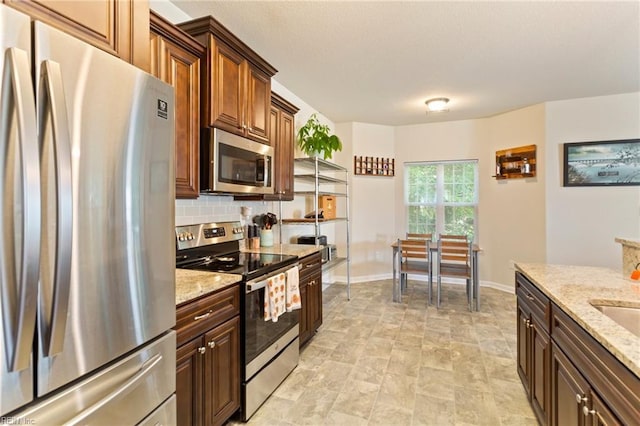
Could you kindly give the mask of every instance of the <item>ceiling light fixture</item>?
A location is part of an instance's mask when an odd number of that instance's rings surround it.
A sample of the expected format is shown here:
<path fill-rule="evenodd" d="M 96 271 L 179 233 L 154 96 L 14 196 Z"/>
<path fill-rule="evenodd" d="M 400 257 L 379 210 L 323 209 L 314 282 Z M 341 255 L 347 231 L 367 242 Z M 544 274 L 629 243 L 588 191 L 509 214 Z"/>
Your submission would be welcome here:
<path fill-rule="evenodd" d="M 435 98 L 424 101 L 427 106 L 427 113 L 436 112 L 448 112 L 448 109 L 445 109 L 450 99 L 443 97 Z"/>

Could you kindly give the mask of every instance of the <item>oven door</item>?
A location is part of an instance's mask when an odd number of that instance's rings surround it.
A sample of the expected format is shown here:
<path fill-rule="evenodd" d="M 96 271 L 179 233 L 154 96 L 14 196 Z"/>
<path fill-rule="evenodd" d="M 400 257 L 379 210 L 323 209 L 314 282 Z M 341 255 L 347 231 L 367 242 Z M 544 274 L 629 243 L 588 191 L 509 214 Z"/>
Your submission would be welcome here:
<path fill-rule="evenodd" d="M 280 351 L 299 336 L 299 310 L 295 310 L 281 314 L 276 322 L 264 319 L 266 284 L 267 279 L 290 268 L 288 267 L 258 280 L 250 281 L 245 284 L 245 308 L 243 336 L 245 351 L 245 376 L 243 380 L 247 381 L 258 372 Z"/>
<path fill-rule="evenodd" d="M 209 129 L 210 143 L 213 147 L 209 160 L 202 164 L 207 169 L 209 188 L 212 192 L 274 194 L 273 173 L 274 165 L 273 160 L 274 152 L 273 147 L 250 140 L 219 129 Z"/>

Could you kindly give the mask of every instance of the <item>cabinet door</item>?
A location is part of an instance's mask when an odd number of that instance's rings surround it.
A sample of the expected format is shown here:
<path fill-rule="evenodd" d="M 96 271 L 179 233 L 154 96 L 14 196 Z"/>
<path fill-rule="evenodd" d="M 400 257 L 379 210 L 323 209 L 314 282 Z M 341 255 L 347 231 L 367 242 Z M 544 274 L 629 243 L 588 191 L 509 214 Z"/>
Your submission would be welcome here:
<path fill-rule="evenodd" d="M 152 65 L 152 69 L 157 77 L 173 86 L 175 90 L 175 162 L 176 198 L 197 198 L 199 194 L 199 174 L 200 84 L 200 57 L 184 50 L 170 41 L 158 37 L 158 50 L 157 59 L 151 57 L 159 62 L 158 66 Z"/>
<path fill-rule="evenodd" d="M 550 342 L 548 334 L 544 331 L 541 325 L 534 315 L 532 316 L 530 329 L 531 335 L 531 360 L 530 364 L 531 398 L 532 405 L 540 423 L 544 425 L 548 423 L 550 392 L 550 379 L 551 375 L 550 366 Z"/>
<path fill-rule="evenodd" d="M 592 426 L 617 426 L 622 424 L 613 413 L 606 404 L 595 392 L 591 392 L 591 410 L 586 411 L 585 415 L 592 416 Z"/>
<path fill-rule="evenodd" d="M 241 55 L 226 45 L 211 37 L 210 41 L 212 68 L 209 85 L 209 124 L 237 134 L 243 134 L 244 114 L 244 93 L 246 74 L 246 62 Z"/>
<path fill-rule="evenodd" d="M 178 424 L 187 426 L 199 424 L 203 424 L 203 370 L 205 353 L 205 348 L 202 344 L 202 338 L 197 338 L 181 346 L 177 349 L 176 362 L 176 386 L 177 414 Z"/>
<path fill-rule="evenodd" d="M 244 125 L 246 128 L 246 136 L 259 142 L 268 144 L 269 140 L 271 89 L 271 80 L 269 76 L 254 68 L 247 63 L 246 115 Z"/>
<path fill-rule="evenodd" d="M 239 317 L 235 317 L 206 333 L 204 337 L 207 350 L 205 370 L 205 423 L 212 425 L 222 425 L 240 406 L 240 354 L 239 331 Z"/>
<path fill-rule="evenodd" d="M 133 64 L 146 71 L 149 71 L 149 39 L 148 35 L 149 21 L 149 8 L 148 1 L 130 0 L 102 0 L 80 1 L 40 0 L 25 1 L 21 0 L 3 0 L 6 4 L 67 33 L 121 58 L 126 61 Z"/>
<path fill-rule="evenodd" d="M 309 321 L 311 325 L 312 334 L 321 326 L 323 318 L 322 303 L 322 275 L 321 272 L 313 275 L 309 282 L 310 289 L 309 292 Z"/>
<path fill-rule="evenodd" d="M 303 282 L 301 281 L 300 285 L 301 307 L 299 319 L 299 336 L 300 348 L 310 339 L 312 334 L 311 327 L 309 321 L 309 295 L 308 284 L 306 280 Z"/>
<path fill-rule="evenodd" d="M 294 184 L 293 170 L 294 166 L 294 135 L 295 131 L 294 126 L 294 116 L 282 110 L 280 117 L 279 124 L 279 138 L 277 150 L 279 158 L 278 163 L 277 183 L 279 181 L 279 189 L 282 200 L 288 201 L 293 200 Z"/>
<path fill-rule="evenodd" d="M 529 398 L 530 399 L 530 346 L 530 336 L 529 332 L 530 316 L 529 310 L 526 304 L 522 303 L 518 298 L 517 309 L 517 370 Z"/>
<path fill-rule="evenodd" d="M 556 345 L 552 342 L 552 352 L 551 350 L 552 362 L 551 413 L 552 411 L 551 422 L 552 426 L 581 426 L 586 424 L 583 408 L 588 401 L 589 393 L 589 385 L 578 371 L 568 359 Z"/>

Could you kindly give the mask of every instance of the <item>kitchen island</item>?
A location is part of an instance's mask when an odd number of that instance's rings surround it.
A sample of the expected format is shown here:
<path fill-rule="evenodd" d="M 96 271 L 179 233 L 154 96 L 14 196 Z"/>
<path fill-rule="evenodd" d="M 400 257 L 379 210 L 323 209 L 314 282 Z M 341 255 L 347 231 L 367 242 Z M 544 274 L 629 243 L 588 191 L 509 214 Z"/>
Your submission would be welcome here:
<path fill-rule="evenodd" d="M 637 376 L 640 376 L 640 337 L 636 336 L 601 312 L 590 303 L 640 308 L 640 282 L 634 283 L 623 278 L 620 272 L 605 268 L 595 267 L 517 263 L 516 268 L 533 281 L 535 285 L 580 326 Z"/>
<path fill-rule="evenodd" d="M 518 371 L 540 424 L 563 425 L 581 424 L 588 417 L 592 417 L 593 424 L 630 424 L 640 418 L 640 340 L 638 319 L 627 322 L 613 319 L 601 311 L 602 306 L 628 309 L 627 314 L 636 315 L 640 310 L 640 285 L 624 278 L 621 272 L 599 267 L 593 267 L 516 263 L 516 274 L 518 353 Z"/>

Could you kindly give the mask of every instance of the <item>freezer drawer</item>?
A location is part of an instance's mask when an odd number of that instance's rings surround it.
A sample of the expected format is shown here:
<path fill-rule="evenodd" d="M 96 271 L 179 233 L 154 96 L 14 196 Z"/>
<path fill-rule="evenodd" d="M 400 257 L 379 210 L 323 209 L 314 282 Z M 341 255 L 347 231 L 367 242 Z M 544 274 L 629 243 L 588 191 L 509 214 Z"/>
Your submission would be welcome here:
<path fill-rule="evenodd" d="M 166 401 L 151 414 L 140 423 L 139 426 L 171 426 L 177 424 L 177 407 L 176 396 L 172 394 L 171 398 Z"/>
<path fill-rule="evenodd" d="M 99 371 L 81 382 L 56 394 L 37 405 L 20 412 L 10 414 L 11 418 L 24 424 L 51 425 L 69 424 L 114 425 L 132 425 L 140 422 L 175 393 L 176 336 L 174 331 L 170 331 L 157 340 L 103 370 Z"/>

